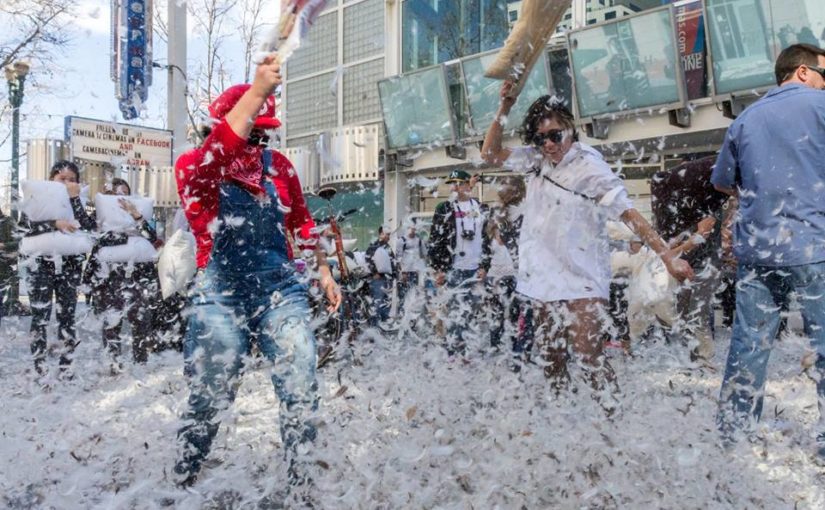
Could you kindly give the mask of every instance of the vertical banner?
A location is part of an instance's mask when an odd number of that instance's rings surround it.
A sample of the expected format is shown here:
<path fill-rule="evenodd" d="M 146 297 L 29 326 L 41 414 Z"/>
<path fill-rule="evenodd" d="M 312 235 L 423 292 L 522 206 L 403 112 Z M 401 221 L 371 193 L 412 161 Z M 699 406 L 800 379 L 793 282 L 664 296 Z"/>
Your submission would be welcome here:
<path fill-rule="evenodd" d="M 677 42 L 684 72 L 688 99 L 696 99 L 708 96 L 708 90 L 706 66 L 707 58 L 704 29 L 702 5 L 701 0 L 662 0 L 662 4 L 674 4 L 675 16 L 675 26 Z"/>
<path fill-rule="evenodd" d="M 147 100 L 149 86 L 152 80 L 152 0 L 112 0 L 113 29 L 113 63 L 112 70 L 115 83 L 116 95 L 124 119 L 133 119 L 138 117 L 141 105 Z"/>

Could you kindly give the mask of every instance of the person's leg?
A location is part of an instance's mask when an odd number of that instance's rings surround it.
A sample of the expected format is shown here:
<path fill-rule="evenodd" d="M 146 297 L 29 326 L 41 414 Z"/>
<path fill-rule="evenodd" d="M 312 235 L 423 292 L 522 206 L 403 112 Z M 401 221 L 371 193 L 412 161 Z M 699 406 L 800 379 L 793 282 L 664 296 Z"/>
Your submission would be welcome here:
<path fill-rule="evenodd" d="M 533 314 L 533 331 L 540 350 L 541 356 L 545 363 L 544 374 L 550 381 L 551 386 L 557 391 L 564 389 L 568 386 L 570 379 L 568 368 L 569 355 L 568 350 L 568 340 L 565 335 L 565 327 L 564 318 L 566 311 L 563 303 L 542 303 L 534 300 L 531 305 Z"/>
<path fill-rule="evenodd" d="M 447 307 L 447 350 L 449 355 L 459 354 L 463 356 L 466 352 L 466 342 L 470 326 L 471 309 L 475 303 L 474 298 L 471 294 L 474 284 L 475 272 L 466 270 L 452 270 L 449 274 L 447 280 L 447 290 L 452 294 Z"/>
<path fill-rule="evenodd" d="M 600 390 L 609 386 L 615 385 L 615 376 L 612 369 L 604 356 L 604 340 L 607 321 L 609 321 L 608 304 L 605 299 L 578 299 L 567 302 L 567 309 L 570 315 L 567 321 L 568 327 L 568 333 L 577 359 L 581 364 L 592 387 L 596 390 Z"/>
<path fill-rule="evenodd" d="M 819 448 L 818 453 L 821 461 L 825 461 L 825 298 L 825 262 L 790 268 L 793 280 L 793 289 L 801 309 L 804 331 L 816 353 L 816 359 L 811 374 L 816 382 L 821 428 L 818 433 Z"/>
<path fill-rule="evenodd" d="M 390 306 L 387 294 L 387 279 L 382 277 L 380 278 L 372 277 L 369 283 L 371 300 L 372 300 L 372 312 L 369 316 L 369 325 L 376 328 L 378 325 L 387 321 L 389 317 L 389 310 Z"/>
<path fill-rule="evenodd" d="M 776 270 L 739 266 L 736 293 L 736 309 L 730 346 L 720 394 L 720 406 L 717 422 L 724 439 L 731 442 L 735 431 L 743 429 L 751 419 L 759 420 L 761 414 L 767 365 L 779 324 L 779 310 L 784 296 L 781 279 Z"/>
<path fill-rule="evenodd" d="M 121 332 L 126 302 L 125 275 L 121 267 L 112 267 L 109 273 L 96 289 L 96 304 L 102 324 L 102 339 L 104 348 L 107 348 L 113 359 L 117 360 L 122 350 Z"/>
<path fill-rule="evenodd" d="M 184 344 L 184 373 L 188 381 L 190 392 L 187 408 L 182 417 L 184 424 L 178 431 L 177 435 L 181 450 L 174 471 L 179 476 L 181 485 L 189 485 L 193 483 L 218 431 L 220 423 L 219 413 L 228 409 L 234 400 L 238 386 L 243 356 L 249 352 L 249 332 L 238 316 L 231 297 L 221 296 L 221 292 L 211 292 L 207 284 L 201 284 L 198 291 L 203 294 L 196 297 Z"/>
<path fill-rule="evenodd" d="M 42 375 L 45 371 L 44 365 L 46 356 L 47 340 L 47 326 L 51 315 L 52 305 L 52 296 L 54 289 L 54 263 L 39 257 L 31 260 L 28 273 L 28 285 L 31 314 L 30 334 L 31 338 L 31 352 L 33 356 L 36 371 Z"/>
<path fill-rule="evenodd" d="M 682 323 L 680 327 L 685 331 L 692 359 L 711 359 L 714 351 L 712 326 L 714 298 L 720 283 L 720 272 L 709 259 L 697 273 L 695 279 L 683 286 L 684 300 L 679 300 L 679 315 Z"/>
<path fill-rule="evenodd" d="M 133 358 L 136 363 L 146 363 L 149 352 L 153 351 L 155 346 L 154 333 L 152 326 L 153 314 L 157 307 L 152 303 L 155 295 L 153 284 L 153 266 L 140 264 L 134 271 L 130 280 L 127 285 L 129 297 L 127 305 L 127 315 L 132 326 L 132 340 Z"/>
<path fill-rule="evenodd" d="M 62 370 L 67 370 L 71 362 L 74 351 L 77 345 L 75 321 L 75 315 L 78 298 L 78 288 L 81 282 L 82 270 L 82 259 L 65 257 L 61 273 L 55 277 L 56 316 L 58 324 L 58 336 L 63 344 L 63 351 L 60 358 L 60 366 Z"/>
<path fill-rule="evenodd" d="M 283 299 L 264 313 L 255 329 L 261 351 L 273 364 L 272 381 L 280 401 L 280 429 L 286 459 L 288 463 L 291 484 L 300 484 L 305 482 L 308 475 L 299 453 L 307 450 L 306 446 L 315 440 L 316 430 L 311 418 L 317 407 L 317 384 L 315 375 L 316 359 L 315 338 L 309 326 L 309 306 L 301 286 L 297 284 L 293 289 L 284 292 Z"/>

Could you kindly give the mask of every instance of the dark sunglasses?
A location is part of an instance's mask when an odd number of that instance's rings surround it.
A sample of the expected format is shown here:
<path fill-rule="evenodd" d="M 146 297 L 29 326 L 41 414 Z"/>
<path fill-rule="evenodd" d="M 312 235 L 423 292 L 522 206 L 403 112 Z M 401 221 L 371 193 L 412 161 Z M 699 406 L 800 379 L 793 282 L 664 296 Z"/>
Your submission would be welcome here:
<path fill-rule="evenodd" d="M 545 142 L 549 140 L 555 144 L 560 144 L 564 140 L 565 136 L 565 130 L 551 130 L 545 133 L 537 133 L 533 136 L 532 140 L 533 146 L 540 147 L 544 146 Z"/>
<path fill-rule="evenodd" d="M 807 68 L 819 74 L 825 79 L 825 68 L 824 68 L 817 66 L 810 65 L 806 65 Z"/>

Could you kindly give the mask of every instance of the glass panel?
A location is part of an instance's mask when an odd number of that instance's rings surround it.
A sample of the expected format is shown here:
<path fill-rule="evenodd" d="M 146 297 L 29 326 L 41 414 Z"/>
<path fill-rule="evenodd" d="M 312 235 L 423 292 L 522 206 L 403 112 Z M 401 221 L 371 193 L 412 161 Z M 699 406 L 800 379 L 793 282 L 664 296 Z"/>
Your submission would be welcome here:
<path fill-rule="evenodd" d="M 319 17 L 316 21 L 313 29 L 309 31 L 306 40 L 302 42 L 301 46 L 289 60 L 287 64 L 288 79 L 291 80 L 326 69 L 335 67 L 337 62 L 337 12 L 330 12 Z"/>
<path fill-rule="evenodd" d="M 382 53 L 384 48 L 384 9 L 382 0 L 367 0 L 358 4 L 345 8 L 344 13 L 344 63 L 347 63 Z"/>
<path fill-rule="evenodd" d="M 565 47 L 564 49 L 552 50 L 547 53 L 548 58 L 552 88 L 552 93 L 564 99 L 569 108 L 572 104 L 573 92 L 572 74 L 570 68 L 569 52 Z"/>
<path fill-rule="evenodd" d="M 499 104 L 499 91 L 503 81 L 484 77 L 484 70 L 490 66 L 498 54 L 494 53 L 478 57 L 468 59 L 462 62 L 468 103 L 472 125 L 467 134 L 471 136 L 484 134 L 492 122 Z M 549 85 L 547 78 L 547 65 L 545 59 L 540 59 L 531 71 L 526 84 L 511 111 L 508 123 L 508 132 L 517 128 L 533 101 L 539 97 L 548 93 Z"/>
<path fill-rule="evenodd" d="M 769 13 L 769 2 L 762 0 L 725 0 L 719 1 L 709 0 L 707 4 L 709 36 L 713 54 L 713 68 L 716 93 L 720 94 L 768 86 L 774 82 L 773 73 L 773 55 L 770 48 L 768 27 L 765 12 Z"/>
<path fill-rule="evenodd" d="M 685 78 L 687 97 L 690 100 L 709 96 L 709 86 L 706 66 L 707 56 L 704 28 L 703 4 L 701 0 L 695 0 L 687 2 L 680 0 L 663 0 L 663 3 L 673 3 L 677 4 L 674 8 L 677 43 L 682 62 L 682 67 Z"/>
<path fill-rule="evenodd" d="M 508 33 L 507 0 L 404 0 L 402 12 L 402 71 L 405 72 L 429 66 L 502 46 Z"/>
<path fill-rule="evenodd" d="M 572 33 L 569 37 L 571 52 L 571 58 L 580 117 L 589 117 L 604 114 L 670 104 L 679 102 L 682 83 L 677 78 L 676 65 L 681 65 L 674 43 L 674 30 L 669 9 L 663 9 L 589 29 Z"/>
<path fill-rule="evenodd" d="M 337 124 L 337 103 L 336 98 L 331 92 L 331 85 L 336 78 L 335 72 L 331 72 L 296 82 L 288 82 L 286 86 L 286 116 L 285 123 L 287 136 L 291 138 L 295 136 L 326 129 L 334 128 Z"/>
<path fill-rule="evenodd" d="M 378 80 L 384 77 L 384 59 L 382 58 L 346 68 L 343 77 L 343 124 L 348 125 L 355 124 L 366 121 L 372 121 L 380 118 L 380 108 L 376 84 Z"/>
<path fill-rule="evenodd" d="M 439 66 L 423 71 L 382 80 L 378 84 L 383 116 L 387 134 L 388 148 L 393 149 L 434 144 L 439 145 L 452 144 L 454 140 L 450 106 L 443 68 Z"/>
<path fill-rule="evenodd" d="M 717 94 L 721 94 L 771 86 L 775 84 L 773 69 L 775 60 L 781 50 L 795 43 L 807 43 L 819 46 L 825 45 L 825 3 L 821 0 L 707 0 L 708 28 L 713 55 L 714 77 Z"/>

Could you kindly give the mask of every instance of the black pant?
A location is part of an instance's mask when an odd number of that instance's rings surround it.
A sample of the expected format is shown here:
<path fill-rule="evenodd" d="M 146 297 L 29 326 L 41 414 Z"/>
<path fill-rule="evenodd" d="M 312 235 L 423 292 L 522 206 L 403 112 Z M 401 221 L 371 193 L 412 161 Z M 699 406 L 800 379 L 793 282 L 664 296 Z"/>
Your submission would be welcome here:
<path fill-rule="evenodd" d="M 64 350 L 60 358 L 61 369 L 67 367 L 71 362 L 71 358 L 76 346 L 75 313 L 77 302 L 77 292 L 81 279 L 84 256 L 67 256 L 59 259 L 57 264 L 48 258 L 42 257 L 35 258 L 29 269 L 28 284 L 32 315 L 30 331 L 32 335 L 31 351 L 34 357 L 35 368 L 42 373 L 46 354 L 46 329 L 51 315 L 53 294 L 57 304 L 56 315 L 58 326 L 58 338 L 64 343 Z"/>
<path fill-rule="evenodd" d="M 125 264 L 115 263 L 109 265 L 109 271 L 105 279 L 95 287 L 94 298 L 95 312 L 103 317 L 103 343 L 116 358 L 122 351 L 121 331 L 124 317 L 131 325 L 133 356 L 135 361 L 141 363 L 147 361 L 149 351 L 154 349 L 154 339 L 152 329 L 152 302 L 158 299 L 156 270 L 153 263 L 136 263 L 132 269 Z"/>

